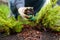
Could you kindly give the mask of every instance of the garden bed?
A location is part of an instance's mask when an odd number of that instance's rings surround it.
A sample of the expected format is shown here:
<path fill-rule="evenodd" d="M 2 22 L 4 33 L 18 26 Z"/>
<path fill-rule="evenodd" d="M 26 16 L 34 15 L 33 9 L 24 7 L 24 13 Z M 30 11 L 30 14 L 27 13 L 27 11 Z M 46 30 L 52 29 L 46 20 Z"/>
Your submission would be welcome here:
<path fill-rule="evenodd" d="M 42 9 L 42 11 L 40 11 L 37 16 L 35 16 L 36 21 L 33 21 L 33 22 L 32 21 L 22 21 L 22 19 L 20 20 L 20 18 L 19 18 L 19 21 L 16 21 L 14 18 L 14 17 L 12 17 L 8 19 L 7 16 L 8 14 L 7 13 L 9 13 L 9 10 L 7 6 L 5 7 L 5 5 L 4 6 L 2 5 L 1 8 L 0 8 L 1 10 L 0 11 L 1 11 L 1 16 L 0 16 L 0 24 L 1 24 L 0 28 L 2 31 L 5 31 L 7 33 L 7 35 L 9 35 L 9 36 L 3 35 L 3 34 L 0 34 L 0 40 L 60 40 L 60 25 L 59 26 L 53 26 L 54 25 L 54 21 L 56 21 L 56 18 L 59 18 L 58 20 L 60 20 L 60 16 L 58 16 L 60 14 L 60 11 L 58 12 L 58 10 L 60 10 L 60 7 L 59 6 L 58 7 L 57 6 L 55 8 L 51 8 L 51 5 L 47 5 L 46 9 L 47 8 L 47 10 L 45 10 L 45 8 Z M 12 31 L 14 32 L 17 32 L 17 33 L 12 33 Z M 48 8 L 52 9 L 52 10 L 49 10 Z M 11 32 L 12 34 L 11 35 L 9 33 Z M 48 15 L 45 14 L 44 13 L 47 13 Z M 55 32 L 51 31 L 54 30 Z M 31 24 L 30 26 L 28 24 Z M 3 3 L 4 5 L 5 3 Z M 53 10 L 55 10 L 54 12 Z M 54 13 L 55 15 L 53 15 Z M 35 23 L 37 24 L 35 25 Z M 22 24 L 24 24 L 24 26 Z M 35 26 L 33 26 L 34 24 Z M 33 29 L 32 27 L 34 27 Z M 19 34 L 18 32 L 20 32 Z M 56 15 L 57 12 L 57 15 Z M 5 9 L 3 10 L 3 9 Z M 55 17 L 57 17 L 55 18 Z M 41 25 L 43 25 L 41 26 Z M 22 29 L 24 29 L 22 30 Z M 51 30 L 51 29 L 53 29 Z M 44 10 L 43 9 L 44 9 Z M 43 14 L 43 15 L 42 14 Z M 42 15 L 42 16 L 41 15 Z M 45 16 L 44 16 L 45 15 Z M 53 15 L 53 16 L 52 15 Z M 52 18 L 53 17 L 53 18 Z M 55 18 L 55 19 L 54 19 Z M 14 25 L 15 24 L 15 25 Z M 27 25 L 26 24 L 27 24 Z M 42 28 L 41 28 L 42 27 Z M 12 29 L 12 30 L 11 29 Z M 56 32 L 57 31 L 57 32 Z"/>
<path fill-rule="evenodd" d="M 60 40 L 60 35 L 55 34 L 55 33 L 44 31 L 37 30 L 32 28 L 24 28 L 22 32 L 20 33 L 15 34 L 7 36 L 4 36 L 0 35 L 0 40 Z"/>

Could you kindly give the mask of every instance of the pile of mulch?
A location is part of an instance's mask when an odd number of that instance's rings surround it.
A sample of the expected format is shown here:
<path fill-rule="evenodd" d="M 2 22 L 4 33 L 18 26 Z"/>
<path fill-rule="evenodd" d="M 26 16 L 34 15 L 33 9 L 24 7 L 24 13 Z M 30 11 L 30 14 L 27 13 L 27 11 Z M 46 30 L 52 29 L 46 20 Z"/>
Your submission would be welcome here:
<path fill-rule="evenodd" d="M 37 30 L 30 27 L 31 28 L 26 27 L 28 28 L 24 28 L 22 32 L 20 33 L 15 34 L 7 36 L 4 36 L 0 35 L 0 40 L 60 40 L 60 35 L 55 34 L 55 33 L 44 31 Z"/>
<path fill-rule="evenodd" d="M 41 40 L 41 36 L 42 38 L 41 34 L 42 33 L 36 30 L 30 29 L 28 28 L 27 30 L 27 28 L 23 30 L 24 31 L 18 34 L 17 35 L 18 38 L 21 39 L 18 37 L 22 36 L 24 39 L 25 40 Z"/>
<path fill-rule="evenodd" d="M 23 37 L 23 40 L 60 40 L 60 34 L 52 32 L 45 31 L 37 30 L 33 28 L 25 28 L 21 33 L 17 34 L 17 36 L 19 39 L 20 40 L 20 37 Z"/>

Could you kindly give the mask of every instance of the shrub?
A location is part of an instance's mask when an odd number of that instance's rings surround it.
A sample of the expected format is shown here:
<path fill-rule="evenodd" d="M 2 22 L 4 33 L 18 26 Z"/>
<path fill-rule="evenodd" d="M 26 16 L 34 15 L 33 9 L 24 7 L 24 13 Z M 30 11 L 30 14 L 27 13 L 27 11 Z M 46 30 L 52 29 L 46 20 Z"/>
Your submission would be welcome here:
<path fill-rule="evenodd" d="M 51 3 L 48 3 L 47 6 L 42 8 L 37 14 L 35 18 L 36 18 L 36 23 L 38 23 L 42 24 L 45 28 L 49 28 L 55 31 L 59 31 L 60 33 L 60 6 L 58 6 L 56 5 L 55 4 L 56 4 L 56 0 L 54 0 L 54 2 L 52 2 L 52 0 L 51 1 Z M 54 5 L 55 5 L 55 6 L 52 6 Z"/>

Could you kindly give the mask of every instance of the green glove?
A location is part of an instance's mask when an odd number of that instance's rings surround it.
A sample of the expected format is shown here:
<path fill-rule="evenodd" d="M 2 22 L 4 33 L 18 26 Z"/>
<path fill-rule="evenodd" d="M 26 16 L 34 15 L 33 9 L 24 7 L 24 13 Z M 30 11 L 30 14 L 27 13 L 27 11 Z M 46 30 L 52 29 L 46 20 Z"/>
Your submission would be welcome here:
<path fill-rule="evenodd" d="M 34 21 L 35 21 L 35 20 L 34 16 L 30 15 L 28 16 L 30 16 L 29 20 Z"/>

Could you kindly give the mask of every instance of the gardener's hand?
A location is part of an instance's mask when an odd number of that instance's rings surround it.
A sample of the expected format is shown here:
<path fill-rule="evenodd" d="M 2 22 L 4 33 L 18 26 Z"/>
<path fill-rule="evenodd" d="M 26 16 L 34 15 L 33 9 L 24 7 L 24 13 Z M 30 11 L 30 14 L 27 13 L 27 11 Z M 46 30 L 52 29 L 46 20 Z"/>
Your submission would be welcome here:
<path fill-rule="evenodd" d="M 24 18 L 29 18 L 29 16 L 25 14 L 24 15 L 24 11 L 29 7 L 22 7 L 18 9 L 18 11 L 21 17 Z"/>

